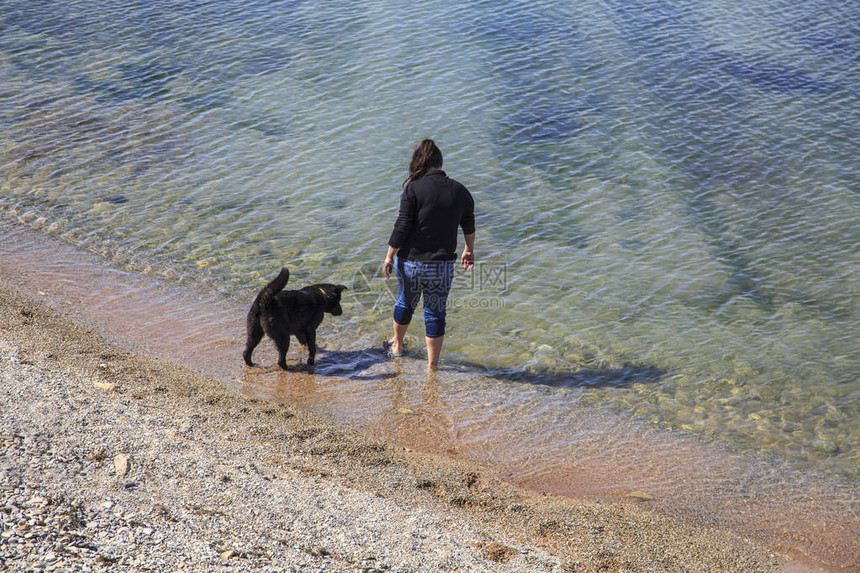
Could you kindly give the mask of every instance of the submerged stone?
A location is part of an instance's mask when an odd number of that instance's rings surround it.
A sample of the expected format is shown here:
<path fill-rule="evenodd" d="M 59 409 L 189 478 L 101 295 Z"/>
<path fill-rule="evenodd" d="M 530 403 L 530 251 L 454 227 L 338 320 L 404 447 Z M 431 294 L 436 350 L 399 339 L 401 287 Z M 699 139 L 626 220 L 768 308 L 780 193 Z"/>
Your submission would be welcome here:
<path fill-rule="evenodd" d="M 768 61 L 751 61 L 734 54 L 717 53 L 706 55 L 705 60 L 711 60 L 717 64 L 720 70 L 752 84 L 761 89 L 782 93 L 820 93 L 827 94 L 832 93 L 840 88 L 839 84 L 796 68 Z"/>
<path fill-rule="evenodd" d="M 583 127 L 582 123 L 575 115 L 577 111 L 571 108 L 548 106 L 546 108 L 530 109 L 523 110 L 505 118 L 501 123 L 510 138 L 529 141 L 539 141 L 564 139 L 578 135 Z"/>
<path fill-rule="evenodd" d="M 250 75 L 261 75 L 279 71 L 288 65 L 291 60 L 291 54 L 285 50 L 278 48 L 262 49 L 254 53 L 248 54 L 241 58 L 243 65 L 243 73 Z"/>
<path fill-rule="evenodd" d="M 801 42 L 806 45 L 824 50 L 832 54 L 846 58 L 855 58 L 860 50 L 860 28 L 849 28 L 843 29 L 835 29 L 825 30 L 802 38 Z"/>

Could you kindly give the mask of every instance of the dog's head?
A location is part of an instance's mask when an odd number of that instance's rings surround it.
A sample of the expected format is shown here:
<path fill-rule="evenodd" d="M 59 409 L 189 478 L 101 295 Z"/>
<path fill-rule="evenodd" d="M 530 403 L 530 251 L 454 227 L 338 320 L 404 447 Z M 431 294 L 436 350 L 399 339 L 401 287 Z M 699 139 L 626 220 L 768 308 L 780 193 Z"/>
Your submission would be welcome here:
<path fill-rule="evenodd" d="M 342 285 L 324 284 L 318 284 L 317 286 L 326 297 L 327 305 L 325 311 L 335 316 L 339 316 L 343 313 L 340 302 L 343 290 L 348 290 L 346 286 Z"/>

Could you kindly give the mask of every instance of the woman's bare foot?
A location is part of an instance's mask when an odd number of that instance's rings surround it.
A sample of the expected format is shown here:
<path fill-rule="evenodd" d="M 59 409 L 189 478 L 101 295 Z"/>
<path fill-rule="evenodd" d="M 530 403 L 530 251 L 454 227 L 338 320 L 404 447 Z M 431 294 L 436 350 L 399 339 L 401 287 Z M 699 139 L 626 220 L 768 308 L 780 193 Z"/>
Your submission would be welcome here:
<path fill-rule="evenodd" d="M 387 343 L 390 356 L 395 357 L 403 356 L 404 350 L 404 340 L 408 326 L 399 324 L 394 320 L 393 325 L 394 335 Z"/>
<path fill-rule="evenodd" d="M 444 338 L 444 336 L 434 338 L 426 337 L 427 354 L 428 362 L 428 372 L 434 372 L 438 370 L 439 364 L 439 358 Z"/>
<path fill-rule="evenodd" d="M 386 344 L 387 349 L 389 356 L 394 357 L 399 357 L 403 356 L 404 350 L 404 344 L 397 344 L 396 340 L 392 338 Z"/>

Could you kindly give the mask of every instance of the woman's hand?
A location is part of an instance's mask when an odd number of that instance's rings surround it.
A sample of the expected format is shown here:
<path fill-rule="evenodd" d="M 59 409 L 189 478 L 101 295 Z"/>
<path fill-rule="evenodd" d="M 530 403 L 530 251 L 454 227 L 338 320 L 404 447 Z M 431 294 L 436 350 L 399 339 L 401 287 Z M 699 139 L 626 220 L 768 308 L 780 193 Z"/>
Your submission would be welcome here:
<path fill-rule="evenodd" d="M 464 232 L 465 246 L 461 258 L 461 262 L 465 270 L 470 270 L 474 267 L 475 259 L 473 250 L 474 248 L 475 232 L 465 234 Z"/>
<path fill-rule="evenodd" d="M 389 278 L 394 266 L 394 261 L 393 257 L 386 257 L 382 265 L 382 271 L 385 278 Z"/>
<path fill-rule="evenodd" d="M 385 278 L 389 278 L 392 271 L 394 267 L 394 260 L 397 253 L 399 249 L 394 247 L 389 246 L 387 252 L 386 257 L 382 265 L 382 271 Z"/>
<path fill-rule="evenodd" d="M 468 248 L 463 251 L 461 258 L 462 267 L 466 270 L 471 270 L 474 266 L 475 259 L 472 251 Z"/>

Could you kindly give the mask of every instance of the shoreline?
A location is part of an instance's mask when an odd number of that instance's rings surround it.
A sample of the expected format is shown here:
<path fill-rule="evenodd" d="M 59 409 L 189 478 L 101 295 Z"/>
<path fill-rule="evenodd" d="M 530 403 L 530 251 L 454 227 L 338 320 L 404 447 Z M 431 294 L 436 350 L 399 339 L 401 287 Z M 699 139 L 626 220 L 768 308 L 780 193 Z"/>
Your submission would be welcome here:
<path fill-rule="evenodd" d="M 649 510 L 647 504 L 584 502 L 518 490 L 478 464 L 413 451 L 375 441 L 292 406 L 238 395 L 211 379 L 177 365 L 128 352 L 0 281 L 0 350 L 6 409 L 2 418 L 3 464 L 0 485 L 4 504 L 1 560 L 11 570 L 26 570 L 38 564 L 47 570 L 167 567 L 345 571 L 349 570 L 628 571 L 799 571 L 808 570 L 730 532 L 705 528 Z"/>

